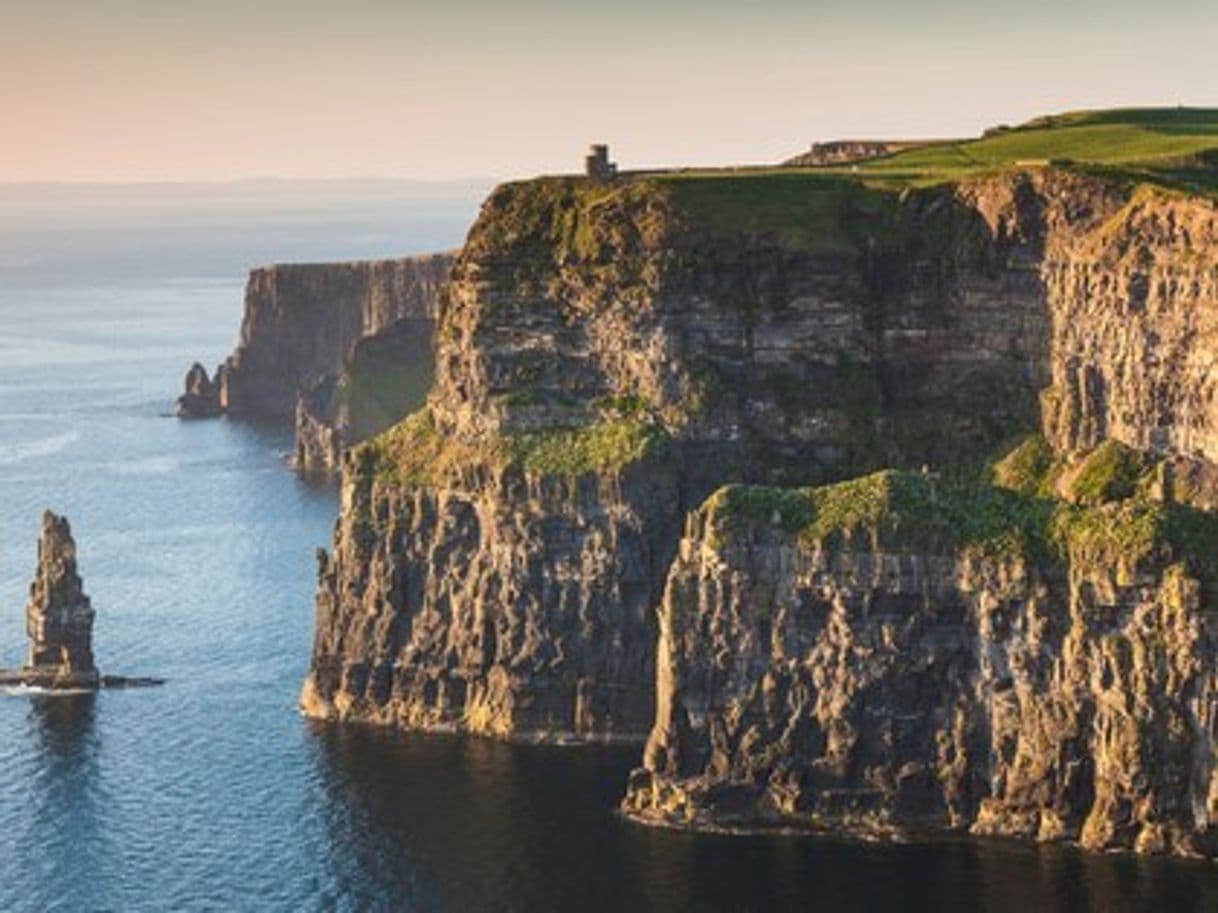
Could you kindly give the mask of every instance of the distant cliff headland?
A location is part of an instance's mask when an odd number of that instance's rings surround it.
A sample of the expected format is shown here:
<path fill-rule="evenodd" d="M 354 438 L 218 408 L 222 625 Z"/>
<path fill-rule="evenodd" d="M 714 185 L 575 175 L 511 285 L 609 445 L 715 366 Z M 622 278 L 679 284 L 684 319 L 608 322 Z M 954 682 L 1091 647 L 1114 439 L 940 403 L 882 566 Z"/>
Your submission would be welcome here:
<path fill-rule="evenodd" d="M 421 404 L 432 379 L 433 334 L 439 293 L 452 267 L 452 253 L 389 260 L 316 264 L 281 264 L 252 270 L 246 287 L 245 310 L 236 351 L 210 375 L 199 363 L 189 370 L 178 406 L 183 417 L 208 417 L 224 414 L 274 421 L 294 421 L 296 430 L 295 463 L 302 470 L 335 470 L 345 445 L 378 434 Z"/>
<path fill-rule="evenodd" d="M 1212 617 L 1218 585 L 1218 371 L 1218 110 L 1164 109 L 1063 114 L 973 140 L 822 151 L 824 163 L 737 170 L 591 174 L 503 184 L 490 195 L 438 294 L 434 384 L 418 411 L 348 452 L 333 550 L 320 556 L 316 638 L 301 707 L 314 717 L 532 739 L 648 741 L 623 806 L 636 819 L 682 827 L 798 826 L 883 835 L 930 828 L 1080 842 L 1087 847 L 1218 855 L 1218 631 Z M 323 375 L 342 371 L 348 348 L 309 376 L 253 354 L 249 316 L 243 346 L 231 361 L 244 396 L 282 408 Z"/>

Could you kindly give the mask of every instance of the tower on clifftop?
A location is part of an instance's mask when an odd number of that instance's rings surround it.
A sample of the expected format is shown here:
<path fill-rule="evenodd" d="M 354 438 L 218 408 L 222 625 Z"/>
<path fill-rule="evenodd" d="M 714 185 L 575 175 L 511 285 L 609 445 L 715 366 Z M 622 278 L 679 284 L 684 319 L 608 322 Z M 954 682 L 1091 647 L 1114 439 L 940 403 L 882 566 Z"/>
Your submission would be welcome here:
<path fill-rule="evenodd" d="M 604 181 L 612 180 L 617 174 L 617 165 L 609 160 L 607 144 L 594 144 L 590 146 L 589 153 L 585 159 L 585 175 L 593 180 Z"/>

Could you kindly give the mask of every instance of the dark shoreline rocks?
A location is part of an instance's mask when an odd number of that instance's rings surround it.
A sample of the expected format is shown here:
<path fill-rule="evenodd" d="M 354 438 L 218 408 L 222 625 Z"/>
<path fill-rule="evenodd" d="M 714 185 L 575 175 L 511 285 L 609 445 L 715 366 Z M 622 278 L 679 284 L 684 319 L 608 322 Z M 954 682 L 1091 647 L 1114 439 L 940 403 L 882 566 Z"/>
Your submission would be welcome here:
<path fill-rule="evenodd" d="M 194 362 L 188 372 L 184 381 L 184 393 L 178 398 L 176 414 L 182 418 L 204 418 L 220 416 L 224 411 L 221 401 L 222 369 L 218 369 L 215 381 L 209 376 L 205 367 L 200 362 Z"/>

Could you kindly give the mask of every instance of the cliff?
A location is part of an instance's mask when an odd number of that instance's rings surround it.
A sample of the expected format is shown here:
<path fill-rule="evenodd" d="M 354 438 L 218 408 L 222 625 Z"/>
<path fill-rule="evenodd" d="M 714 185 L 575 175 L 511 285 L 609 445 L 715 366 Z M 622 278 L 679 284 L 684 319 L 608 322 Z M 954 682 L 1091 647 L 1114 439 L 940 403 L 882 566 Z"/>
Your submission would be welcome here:
<path fill-rule="evenodd" d="M 351 456 L 333 552 L 322 557 L 314 654 L 301 705 L 312 715 L 531 737 L 643 737 L 653 721 L 654 614 L 685 514 L 724 481 L 821 482 L 888 465 L 955 465 L 1038 423 L 1038 392 L 1050 382 L 1050 324 L 1040 271 L 1046 239 L 1036 206 L 1054 194 L 1092 203 L 1059 215 L 1071 231 L 1087 232 L 1121 207 L 1121 191 L 1066 175 L 1040 175 L 898 193 L 839 178 L 801 174 L 755 177 L 650 177 L 599 185 L 560 178 L 503 186 L 490 197 L 458 260 L 437 334 L 437 383 L 425 410 Z"/>
<path fill-rule="evenodd" d="M 423 404 L 434 378 L 434 319 L 405 317 L 355 342 L 339 373 L 328 374 L 298 396 L 296 405 L 294 463 L 299 470 L 331 473 L 339 471 L 344 453 L 351 444 L 366 440 L 387 429 Z"/>
<path fill-rule="evenodd" d="M 292 418 L 298 396 L 328 375 L 339 373 L 357 342 L 403 319 L 432 320 L 436 314 L 438 290 L 447 278 L 452 255 L 440 254 L 395 260 L 329 264 L 276 265 L 251 271 L 246 290 L 246 306 L 237 347 L 221 368 L 223 407 L 230 413 L 282 419 Z"/>
<path fill-rule="evenodd" d="M 244 316 L 236 349 L 210 379 L 200 365 L 192 366 L 178 410 L 181 416 L 197 417 L 227 414 L 271 420 L 294 420 L 297 428 L 296 459 L 301 468 L 334 469 L 345 444 L 378 433 L 421 404 L 431 380 L 433 334 L 440 292 L 452 267 L 452 253 L 389 260 L 323 264 L 283 264 L 252 270 L 247 284 Z"/>
<path fill-rule="evenodd" d="M 320 718 L 538 739 L 641 739 L 650 732 L 644 767 L 632 777 L 625 810 L 643 820 L 697 827 L 778 824 L 890 833 L 927 827 L 1083 841 L 1084 845 L 1211 855 L 1213 525 L 1218 496 L 1211 372 L 1218 251 L 1210 132 L 1188 126 L 1202 113 L 1183 109 L 1159 123 L 1143 111 L 1067 116 L 1060 128 L 1028 125 L 965 144 L 931 144 L 840 169 L 638 174 L 603 183 L 558 177 L 501 186 L 489 197 L 454 266 L 436 332 L 436 382 L 423 409 L 345 456 L 342 510 L 331 551 L 320 553 L 315 642 L 300 706 Z M 981 484 L 982 469 L 1020 437 L 1023 442 Z M 1065 160 L 1091 149 L 1097 161 Z"/>
<path fill-rule="evenodd" d="M 656 720 L 641 769 L 634 773 L 623 808 L 643 820 L 680 826 L 795 826 L 884 836 L 933 829 L 1078 842 L 1089 848 L 1214 855 L 1218 784 L 1214 763 L 1218 645 L 1213 624 L 1218 518 L 1141 495 L 1083 505 L 913 474 L 887 472 L 828 487 L 806 490 L 730 487 L 719 491 L 690 519 L 661 602 Z M 1095 487 L 1083 479 L 1075 493 L 1085 500 Z"/>

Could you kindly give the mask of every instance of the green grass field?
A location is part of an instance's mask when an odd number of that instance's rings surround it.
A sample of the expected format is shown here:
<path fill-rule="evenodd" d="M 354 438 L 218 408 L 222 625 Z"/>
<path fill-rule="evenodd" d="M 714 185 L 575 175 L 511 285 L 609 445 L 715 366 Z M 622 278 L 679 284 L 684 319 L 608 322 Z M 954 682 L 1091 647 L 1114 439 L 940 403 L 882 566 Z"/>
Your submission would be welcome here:
<path fill-rule="evenodd" d="M 1042 118 L 977 139 L 936 143 L 858 164 L 857 172 L 871 176 L 920 183 L 955 179 L 973 174 L 1048 163 L 1109 169 L 1167 183 L 1197 183 L 1208 189 L 1218 180 L 1218 109 L 1174 108 L 1166 109 L 1119 109 L 1090 112 L 1077 112 Z"/>
<path fill-rule="evenodd" d="M 1041 117 L 1017 127 L 999 128 L 980 138 L 933 142 L 890 155 L 853 164 L 826 166 L 782 166 L 728 169 L 692 169 L 654 175 L 671 186 L 708 179 L 737 185 L 717 193 L 741 195 L 748 179 L 784 175 L 792 182 L 797 175 L 821 176 L 852 175 L 879 189 L 929 185 L 1016 168 L 1052 165 L 1097 171 L 1197 192 L 1218 192 L 1218 108 L 1132 108 L 1077 112 Z M 702 188 L 698 195 L 710 193 L 709 188 Z M 824 187 L 808 188 L 823 193 Z"/>

